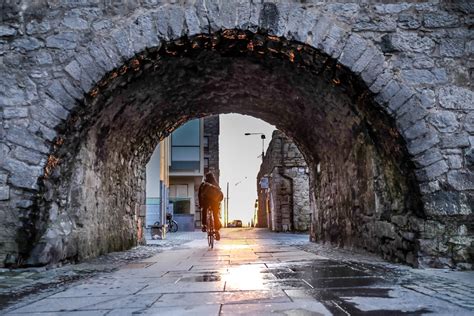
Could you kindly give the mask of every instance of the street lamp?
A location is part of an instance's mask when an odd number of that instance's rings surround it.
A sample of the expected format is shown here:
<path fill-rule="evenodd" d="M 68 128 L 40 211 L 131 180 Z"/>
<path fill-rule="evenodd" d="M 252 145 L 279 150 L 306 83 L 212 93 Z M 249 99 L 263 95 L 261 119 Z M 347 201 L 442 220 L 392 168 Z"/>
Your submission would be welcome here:
<path fill-rule="evenodd" d="M 264 160 L 264 151 L 265 145 L 264 147 L 264 142 L 266 138 L 264 133 L 246 133 L 243 135 L 247 136 L 254 135 L 261 135 L 262 143 L 262 163 Z"/>
<path fill-rule="evenodd" d="M 224 202 L 224 218 L 225 224 L 224 222 L 224 227 L 227 227 L 228 222 L 229 218 L 229 182 L 227 182 L 227 190 L 226 194 L 227 196 Z M 234 186 L 237 186 L 242 182 L 247 179 L 247 176 L 242 179 L 234 184 Z"/>

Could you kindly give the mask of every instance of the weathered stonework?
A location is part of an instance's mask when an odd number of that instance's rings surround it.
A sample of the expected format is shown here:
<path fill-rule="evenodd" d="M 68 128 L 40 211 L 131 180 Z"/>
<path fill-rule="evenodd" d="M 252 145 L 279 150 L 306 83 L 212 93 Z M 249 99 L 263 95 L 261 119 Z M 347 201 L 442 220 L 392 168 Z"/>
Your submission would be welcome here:
<path fill-rule="evenodd" d="M 209 0 L 171 4 L 159 1 L 133 2 L 54 2 L 43 0 L 2 3 L 0 33 L 0 262 L 7 264 L 44 264 L 61 260 L 74 260 L 128 247 L 136 243 L 137 213 L 143 198 L 143 167 L 158 141 L 189 118 L 231 112 L 253 115 L 274 124 L 297 143 L 310 168 L 311 197 L 314 201 L 312 239 L 330 241 L 338 245 L 361 247 L 383 254 L 387 258 L 417 265 L 473 267 L 473 147 L 472 33 L 468 27 L 473 11 L 471 2 L 418 2 L 397 4 L 331 3 L 323 1 L 256 2 L 240 0 L 217 2 Z M 360 219 L 370 217 L 368 226 L 359 226 Z M 238 33 L 220 31 L 231 29 L 246 31 Z"/>
<path fill-rule="evenodd" d="M 274 231 L 309 231 L 311 218 L 311 212 L 309 194 L 309 170 L 303 156 L 294 143 L 289 139 L 280 131 L 274 131 L 269 145 L 257 177 L 257 187 L 259 199 L 259 211 L 258 218 L 264 223 L 258 223 L 258 227 L 267 227 Z M 262 188 L 261 182 L 264 177 L 268 179 L 269 188 Z"/>

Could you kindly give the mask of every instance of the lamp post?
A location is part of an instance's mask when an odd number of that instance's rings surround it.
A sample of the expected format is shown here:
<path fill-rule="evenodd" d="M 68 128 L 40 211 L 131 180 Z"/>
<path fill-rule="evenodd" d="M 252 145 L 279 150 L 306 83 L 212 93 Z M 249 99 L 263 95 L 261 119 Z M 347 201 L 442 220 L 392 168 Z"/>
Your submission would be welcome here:
<path fill-rule="evenodd" d="M 264 142 L 266 138 L 265 134 L 263 133 L 246 133 L 243 135 L 247 136 L 254 135 L 260 135 L 262 142 L 262 163 L 264 160 L 264 148 L 265 150 Z"/>
<path fill-rule="evenodd" d="M 224 227 L 226 227 L 228 226 L 229 216 L 229 182 L 227 182 L 227 185 L 226 190 L 227 188 L 226 194 L 226 198 L 224 204 L 224 221 L 225 219 Z M 247 179 L 247 176 L 245 177 L 234 184 L 234 186 L 237 186 L 246 179 Z"/>

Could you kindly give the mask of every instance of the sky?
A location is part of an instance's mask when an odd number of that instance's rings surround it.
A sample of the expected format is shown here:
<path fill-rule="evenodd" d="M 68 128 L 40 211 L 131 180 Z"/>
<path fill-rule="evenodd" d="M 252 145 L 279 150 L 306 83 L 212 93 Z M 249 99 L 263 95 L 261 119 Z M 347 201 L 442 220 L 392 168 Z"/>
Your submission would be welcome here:
<path fill-rule="evenodd" d="M 225 197 L 226 195 L 226 185 L 229 181 L 229 220 L 240 219 L 244 224 L 249 223 L 253 216 L 255 201 L 257 197 L 256 178 L 261 162 L 262 143 L 260 135 L 245 136 L 244 133 L 248 132 L 253 133 L 264 133 L 266 137 L 265 142 L 265 152 L 271 139 L 272 132 L 276 129 L 274 126 L 254 117 L 237 114 L 220 115 L 220 129 L 219 148 L 220 170 L 220 185 Z"/>

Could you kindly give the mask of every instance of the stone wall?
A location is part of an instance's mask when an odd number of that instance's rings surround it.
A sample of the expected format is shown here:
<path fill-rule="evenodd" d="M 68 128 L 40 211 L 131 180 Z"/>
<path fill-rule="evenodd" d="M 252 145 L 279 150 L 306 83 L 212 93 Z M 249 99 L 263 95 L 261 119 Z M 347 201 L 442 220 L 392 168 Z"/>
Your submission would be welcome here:
<path fill-rule="evenodd" d="M 311 216 L 311 210 L 309 201 L 309 177 L 308 168 L 303 156 L 294 143 L 289 139 L 280 131 L 274 131 L 272 138 L 259 171 L 257 178 L 257 189 L 259 193 L 259 208 L 258 212 L 266 214 L 259 216 L 265 224 L 270 223 L 269 228 L 275 231 L 308 231 L 310 226 Z M 267 177 L 269 180 L 269 189 L 264 189 L 260 186 L 262 177 Z M 268 205 L 272 206 L 268 209 L 265 207 Z"/>
<path fill-rule="evenodd" d="M 136 208 L 143 196 L 143 166 L 158 141 L 189 119 L 214 114 L 236 112 L 261 118 L 275 125 L 297 143 L 308 164 L 311 179 L 310 196 L 314 201 L 312 238 L 350 247 L 363 247 L 387 258 L 419 265 L 470 267 L 473 261 L 473 150 L 474 146 L 472 72 L 473 40 L 471 30 L 473 7 L 470 1 L 386 3 L 309 1 L 268 2 L 203 0 L 173 4 L 163 1 L 94 2 L 27 0 L 2 2 L 0 34 L 0 261 L 6 264 L 45 263 L 91 256 L 114 249 L 122 249 L 136 243 Z"/>

